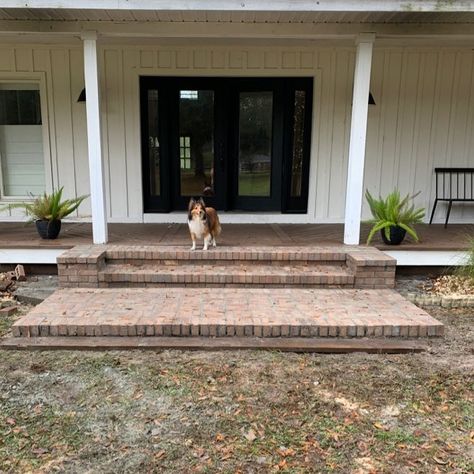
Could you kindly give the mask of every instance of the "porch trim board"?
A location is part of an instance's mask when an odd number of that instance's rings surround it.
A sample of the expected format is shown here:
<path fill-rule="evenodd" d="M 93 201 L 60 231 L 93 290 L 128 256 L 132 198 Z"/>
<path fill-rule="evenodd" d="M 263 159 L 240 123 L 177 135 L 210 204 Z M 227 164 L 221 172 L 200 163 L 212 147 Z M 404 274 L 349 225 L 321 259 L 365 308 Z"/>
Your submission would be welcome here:
<path fill-rule="evenodd" d="M 397 260 L 397 266 L 457 266 L 466 264 L 467 257 L 465 253 L 453 250 L 443 251 L 435 251 L 423 250 L 419 251 L 411 250 L 398 250 L 390 251 L 382 250 L 383 253 Z M 0 264 L 10 264 L 15 265 L 19 263 L 26 264 L 57 264 L 57 259 L 69 249 L 61 249 L 0 249 Z"/>
<path fill-rule="evenodd" d="M 467 264 L 468 257 L 466 252 L 462 252 L 453 250 L 447 251 L 438 251 L 396 250 L 383 250 L 383 253 L 396 259 L 397 261 L 397 266 L 458 266 Z"/>
<path fill-rule="evenodd" d="M 57 264 L 57 258 L 64 253 L 68 249 L 61 248 L 56 249 L 0 249 L 0 265 L 6 264 L 10 265 L 25 264 Z"/>

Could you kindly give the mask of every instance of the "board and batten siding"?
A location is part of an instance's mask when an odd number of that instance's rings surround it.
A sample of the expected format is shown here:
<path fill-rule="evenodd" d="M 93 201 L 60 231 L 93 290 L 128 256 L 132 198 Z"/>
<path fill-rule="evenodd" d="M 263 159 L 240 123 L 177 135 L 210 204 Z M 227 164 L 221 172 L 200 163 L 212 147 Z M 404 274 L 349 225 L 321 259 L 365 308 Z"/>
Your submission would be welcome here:
<path fill-rule="evenodd" d="M 44 144 L 45 162 L 45 178 L 47 191 L 64 185 L 64 197 L 71 197 L 89 193 L 89 179 L 87 155 L 85 111 L 85 104 L 76 101 L 84 85 L 83 55 L 81 46 L 72 47 L 40 45 L 33 46 L 23 45 L 18 46 L 4 45 L 0 47 L 0 80 L 14 81 L 18 79 L 31 82 L 44 81 L 44 89 L 40 90 L 42 104 L 42 121 L 46 131 L 47 140 Z M 23 212 L 18 209 L 1 213 L 0 219 L 7 220 L 17 219 Z M 91 218 L 90 205 L 87 200 L 81 207 L 80 215 Z"/>
<path fill-rule="evenodd" d="M 109 219 L 114 222 L 143 222 L 138 76 L 143 75 L 251 76 L 314 76 L 313 139 L 311 153 L 311 178 L 308 222 L 343 222 L 355 49 L 347 47 L 239 47 L 235 46 L 173 47 L 100 45 L 99 61 L 106 187 Z M 416 203 L 430 211 L 434 198 L 434 166 L 474 166 L 474 52 L 468 48 L 451 48 L 379 47 L 374 48 L 371 89 L 376 105 L 369 108 L 365 185 L 374 194 L 385 194 L 397 186 L 403 194 L 420 192 Z M 88 193 L 88 174 L 85 111 L 85 104 L 76 102 L 84 83 L 82 49 L 76 46 L 27 46 L 20 48 L 0 46 L 0 73 L 24 73 L 38 71 L 45 72 L 51 157 L 51 181 L 53 186 L 64 185 L 68 196 Z M 473 222 L 474 205 L 454 205 L 451 222 Z M 81 206 L 80 217 L 90 217 L 89 202 Z M 445 208 L 440 204 L 436 221 L 443 221 Z M 362 217 L 369 217 L 365 202 Z"/>

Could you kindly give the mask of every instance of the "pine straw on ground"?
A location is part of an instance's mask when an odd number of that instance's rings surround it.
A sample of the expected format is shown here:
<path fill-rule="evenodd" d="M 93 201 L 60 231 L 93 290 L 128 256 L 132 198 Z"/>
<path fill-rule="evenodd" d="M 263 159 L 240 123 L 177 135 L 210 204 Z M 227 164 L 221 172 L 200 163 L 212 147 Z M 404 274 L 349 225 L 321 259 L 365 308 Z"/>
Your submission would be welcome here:
<path fill-rule="evenodd" d="M 474 280 L 473 278 L 460 275 L 442 275 L 429 281 L 429 283 L 424 283 L 423 289 L 431 293 L 442 296 L 467 296 L 474 295 Z"/>
<path fill-rule="evenodd" d="M 461 311 L 441 309 L 432 314 L 448 324 L 446 339 L 432 342 L 430 352 L 412 355 L 306 355 L 266 352 L 58 352 L 0 351 L 0 472 L 94 472 L 107 473 L 140 472 L 190 473 L 197 472 L 247 473 L 372 472 L 401 473 L 472 472 L 474 468 L 474 317 Z"/>

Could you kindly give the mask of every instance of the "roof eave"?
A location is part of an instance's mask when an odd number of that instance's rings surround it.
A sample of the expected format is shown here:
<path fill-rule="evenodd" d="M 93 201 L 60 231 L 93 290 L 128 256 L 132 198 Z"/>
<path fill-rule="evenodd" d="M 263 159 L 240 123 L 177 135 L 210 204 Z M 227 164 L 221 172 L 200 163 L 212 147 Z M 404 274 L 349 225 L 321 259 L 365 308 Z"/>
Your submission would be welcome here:
<path fill-rule="evenodd" d="M 313 12 L 449 12 L 474 12 L 474 0 L 384 0 L 318 0 L 210 0 L 2 0 L 1 8 L 56 9 L 124 10 L 186 11 L 223 11 L 246 12 L 272 11 L 279 12 L 298 12 L 302 11 Z"/>

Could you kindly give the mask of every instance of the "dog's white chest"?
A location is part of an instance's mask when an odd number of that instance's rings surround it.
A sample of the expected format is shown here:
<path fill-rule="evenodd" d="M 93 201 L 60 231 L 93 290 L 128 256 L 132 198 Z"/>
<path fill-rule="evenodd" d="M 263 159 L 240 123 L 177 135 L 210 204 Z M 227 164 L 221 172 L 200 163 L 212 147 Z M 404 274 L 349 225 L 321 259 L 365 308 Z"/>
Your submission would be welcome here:
<path fill-rule="evenodd" d="M 197 220 L 191 219 L 193 220 L 188 220 L 188 223 L 190 232 L 195 234 L 197 238 L 201 238 L 203 236 L 205 229 L 204 222 L 201 220 Z"/>

